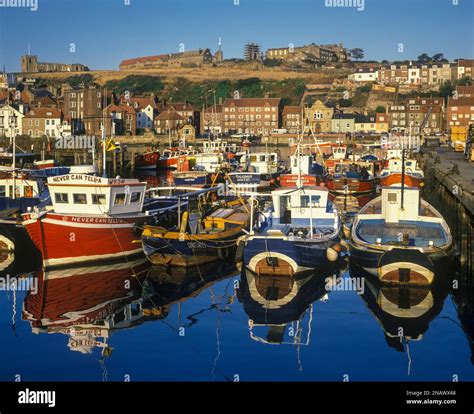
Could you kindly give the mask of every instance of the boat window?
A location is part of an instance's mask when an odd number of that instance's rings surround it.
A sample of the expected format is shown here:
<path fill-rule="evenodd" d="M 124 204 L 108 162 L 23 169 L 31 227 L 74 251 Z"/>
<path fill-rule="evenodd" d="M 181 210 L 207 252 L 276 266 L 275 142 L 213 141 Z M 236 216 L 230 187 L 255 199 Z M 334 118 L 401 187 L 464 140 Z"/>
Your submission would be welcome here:
<path fill-rule="evenodd" d="M 106 205 L 106 195 L 102 194 L 92 194 L 92 204 L 97 205 Z"/>
<path fill-rule="evenodd" d="M 397 202 L 397 193 L 388 193 L 388 202 Z"/>
<path fill-rule="evenodd" d="M 139 203 L 141 200 L 141 192 L 132 192 L 131 194 L 130 203 Z"/>
<path fill-rule="evenodd" d="M 319 195 L 312 195 L 311 198 L 311 202 L 313 207 L 318 206 L 320 205 L 321 201 L 321 196 Z"/>
<path fill-rule="evenodd" d="M 2 185 L 0 187 L 0 196 L 4 197 L 5 195 L 6 197 L 6 186 Z"/>
<path fill-rule="evenodd" d="M 300 207 L 303 208 L 307 208 L 309 205 L 309 196 L 301 196 L 300 199 Z"/>
<path fill-rule="evenodd" d="M 31 186 L 25 185 L 24 188 L 24 197 L 33 197 L 33 187 Z"/>
<path fill-rule="evenodd" d="M 66 193 L 55 193 L 55 202 L 58 203 L 68 203 L 68 194 Z"/>
<path fill-rule="evenodd" d="M 126 194 L 124 193 L 119 193 L 115 195 L 115 200 L 114 205 L 125 205 L 126 203 Z"/>
<path fill-rule="evenodd" d="M 85 194 L 73 194 L 73 200 L 74 204 L 87 204 L 87 195 Z"/>

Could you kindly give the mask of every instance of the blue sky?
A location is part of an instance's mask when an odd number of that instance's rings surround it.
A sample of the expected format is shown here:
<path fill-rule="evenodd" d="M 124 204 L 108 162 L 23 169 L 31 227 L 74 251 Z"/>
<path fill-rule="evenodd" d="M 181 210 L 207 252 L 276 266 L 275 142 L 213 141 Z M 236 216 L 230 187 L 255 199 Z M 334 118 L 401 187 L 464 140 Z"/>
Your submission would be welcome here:
<path fill-rule="evenodd" d="M 7 71 L 18 71 L 20 56 L 26 53 L 30 44 L 32 54 L 37 54 L 41 61 L 87 64 L 91 69 L 117 69 L 120 61 L 127 58 L 178 51 L 181 42 L 187 50 L 208 46 L 214 52 L 221 37 L 225 57 L 242 57 L 243 45 L 248 41 L 260 43 L 263 49 L 311 43 L 344 43 L 348 48 L 360 47 L 365 50 L 366 59 L 391 60 L 413 59 L 423 52 L 430 54 L 441 52 L 449 59 L 474 57 L 474 0 L 364 0 L 364 11 L 358 11 L 353 7 L 325 7 L 326 0 L 238 0 L 240 5 L 234 5 L 234 0 L 38 0 L 38 10 L 34 12 L 24 8 L 1 7 L 2 3 L 12 0 L 0 0 L 0 69 L 5 65 Z M 399 43 L 405 45 L 403 54 L 396 51 Z M 75 53 L 70 52 L 70 43 L 75 43 Z"/>

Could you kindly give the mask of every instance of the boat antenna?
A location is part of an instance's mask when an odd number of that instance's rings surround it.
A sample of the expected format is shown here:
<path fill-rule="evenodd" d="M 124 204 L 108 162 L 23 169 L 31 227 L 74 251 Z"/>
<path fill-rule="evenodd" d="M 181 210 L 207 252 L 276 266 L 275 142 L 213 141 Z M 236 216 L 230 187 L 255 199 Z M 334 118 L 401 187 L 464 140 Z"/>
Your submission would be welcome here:
<path fill-rule="evenodd" d="M 403 145 L 402 147 L 402 168 L 401 187 L 401 209 L 403 212 L 404 208 L 404 199 L 405 179 L 405 149 Z"/>

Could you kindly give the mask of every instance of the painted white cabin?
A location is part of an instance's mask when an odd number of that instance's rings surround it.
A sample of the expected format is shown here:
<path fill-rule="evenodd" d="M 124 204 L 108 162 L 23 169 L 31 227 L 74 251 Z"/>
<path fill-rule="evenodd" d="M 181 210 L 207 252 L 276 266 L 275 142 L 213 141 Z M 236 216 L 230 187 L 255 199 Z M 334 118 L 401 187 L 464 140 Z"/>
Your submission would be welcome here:
<path fill-rule="evenodd" d="M 126 179 L 118 178 L 114 179 L 98 177 L 85 174 L 67 174 L 67 175 L 52 177 L 48 178 L 48 185 L 53 205 L 54 212 L 61 214 L 78 214 L 103 216 L 135 214 L 142 211 L 146 187 L 146 183 L 142 183 L 135 179 Z"/>

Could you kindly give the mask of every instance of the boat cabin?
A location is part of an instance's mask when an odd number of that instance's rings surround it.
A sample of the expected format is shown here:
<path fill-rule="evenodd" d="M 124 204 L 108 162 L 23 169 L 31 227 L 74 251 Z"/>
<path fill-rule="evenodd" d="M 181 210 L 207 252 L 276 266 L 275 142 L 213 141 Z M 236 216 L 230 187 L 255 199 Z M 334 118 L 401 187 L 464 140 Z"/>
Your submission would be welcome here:
<path fill-rule="evenodd" d="M 15 198 L 38 198 L 47 190 L 42 180 L 35 179 L 24 176 L 17 176 L 14 181 L 11 173 L 6 175 L 0 173 L 0 197 Z"/>
<path fill-rule="evenodd" d="M 52 177 L 48 178 L 48 185 L 55 213 L 66 214 L 75 214 L 98 215 L 102 216 L 135 214 L 142 211 L 146 187 L 146 183 L 141 183 L 137 179 L 107 178 L 98 177 L 85 174 L 67 174 L 67 175 Z"/>
<path fill-rule="evenodd" d="M 342 160 L 346 159 L 347 153 L 347 147 L 345 146 L 335 146 L 333 147 L 332 148 L 332 158 L 335 160 Z"/>
<path fill-rule="evenodd" d="M 273 208 L 270 214 L 267 214 L 267 224 L 265 228 L 267 236 L 277 236 L 282 234 L 302 238 L 315 238 L 334 233 L 338 228 L 339 223 L 337 213 L 328 197 L 329 193 L 327 189 L 306 187 L 305 189 L 288 188 L 272 191 L 271 195 Z"/>
<path fill-rule="evenodd" d="M 257 153 L 244 154 L 241 158 L 240 161 L 241 166 L 246 170 L 252 169 L 254 172 L 262 174 L 273 174 L 278 172 L 279 168 L 280 158 L 278 153 L 274 152 L 269 153 L 265 152 L 259 152 Z"/>
<path fill-rule="evenodd" d="M 168 149 L 164 151 L 163 152 L 162 158 L 167 159 L 174 158 L 178 158 L 182 156 L 194 156 L 200 153 L 196 150 L 181 149 L 173 148 L 172 149 Z"/>
<path fill-rule="evenodd" d="M 344 162 L 335 163 L 334 172 L 335 177 L 342 177 L 360 179 L 369 179 L 374 177 L 375 173 L 375 164 L 371 162 L 367 162 L 359 161 L 353 162 L 348 161 Z M 363 177 L 364 168 L 367 173 L 366 177 Z"/>
<path fill-rule="evenodd" d="M 414 159 L 405 159 L 405 172 L 410 175 L 422 178 L 424 177 L 423 169 L 419 168 L 417 161 Z M 393 173 L 402 173 L 402 159 L 390 159 L 387 161 L 387 165 L 382 172 L 381 175 L 387 175 Z"/>
<path fill-rule="evenodd" d="M 216 172 L 220 167 L 223 162 L 223 157 L 221 153 L 200 153 L 195 156 L 195 170 L 202 171 L 212 172 Z"/>

